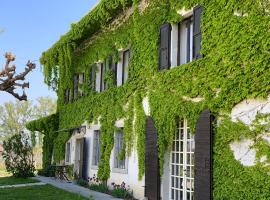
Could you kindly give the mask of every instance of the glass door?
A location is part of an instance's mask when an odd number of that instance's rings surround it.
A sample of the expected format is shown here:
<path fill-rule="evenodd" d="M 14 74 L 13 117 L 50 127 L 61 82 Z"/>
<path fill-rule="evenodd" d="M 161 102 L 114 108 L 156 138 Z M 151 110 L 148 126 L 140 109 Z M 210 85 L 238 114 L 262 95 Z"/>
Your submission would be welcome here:
<path fill-rule="evenodd" d="M 195 146 L 194 135 L 191 135 L 190 130 L 187 123 L 187 120 L 180 121 L 177 133 L 175 135 L 172 146 L 170 166 L 170 200 L 194 200 L 194 154 Z"/>

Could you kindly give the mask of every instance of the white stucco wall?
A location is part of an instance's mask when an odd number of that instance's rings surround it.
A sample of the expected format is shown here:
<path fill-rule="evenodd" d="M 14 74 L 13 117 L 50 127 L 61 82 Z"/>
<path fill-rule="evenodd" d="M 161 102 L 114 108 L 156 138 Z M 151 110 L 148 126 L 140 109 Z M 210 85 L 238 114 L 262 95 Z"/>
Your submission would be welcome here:
<path fill-rule="evenodd" d="M 251 99 L 245 100 L 236 105 L 236 106 L 232 109 L 231 116 L 232 121 L 237 121 L 237 120 L 241 121 L 247 125 L 251 125 L 252 121 L 255 119 L 257 114 L 260 113 L 264 114 L 269 113 L 270 113 L 270 95 L 266 100 L 258 99 Z M 252 148 L 254 141 L 249 139 L 244 138 L 239 141 L 235 141 L 230 144 L 230 147 L 234 154 L 235 159 L 239 161 L 242 165 L 247 166 L 252 166 L 256 164 L 256 149 Z M 261 137 L 267 141 L 270 141 L 270 137 L 269 134 L 263 133 L 262 134 L 258 136 Z M 260 163 L 265 161 L 265 156 L 260 159 Z"/>
<path fill-rule="evenodd" d="M 108 185 L 111 186 L 112 181 L 113 182 L 117 184 L 121 184 L 124 181 L 130 188 L 133 192 L 134 197 L 138 199 L 143 199 L 144 197 L 144 177 L 140 182 L 138 179 L 138 159 L 136 150 L 132 151 L 131 156 L 127 158 L 127 170 L 124 170 L 114 169 L 114 149 L 113 149 L 111 154 L 110 161 L 111 172 L 110 177 L 108 181 Z M 88 177 L 92 177 L 97 174 L 97 168 L 96 166 L 92 166 L 93 148 L 93 142 L 94 130 L 100 130 L 100 124 L 98 123 L 96 124 L 92 124 L 87 126 L 86 133 L 85 135 L 77 135 L 79 134 L 74 135 L 70 138 L 69 142 L 71 142 L 71 164 L 75 164 L 76 156 L 76 139 L 83 137 L 85 137 L 89 145 L 88 146 L 88 156 L 89 154 L 87 173 Z M 116 121 L 115 125 L 118 127 L 123 127 L 124 125 L 124 120 L 120 120 Z"/>

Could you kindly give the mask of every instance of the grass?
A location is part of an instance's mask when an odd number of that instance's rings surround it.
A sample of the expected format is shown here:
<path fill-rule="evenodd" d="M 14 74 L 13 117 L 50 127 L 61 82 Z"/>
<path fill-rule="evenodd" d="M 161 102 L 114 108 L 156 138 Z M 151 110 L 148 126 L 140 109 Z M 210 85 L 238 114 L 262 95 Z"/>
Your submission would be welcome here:
<path fill-rule="evenodd" d="M 59 189 L 47 184 L 48 185 L 37 186 L 33 186 L 16 188 L 12 188 L 0 189 L 0 199 L 7 200 L 58 200 L 87 200 L 87 198 L 85 198 L 77 194 L 72 193 Z"/>
<path fill-rule="evenodd" d="M 29 178 L 17 178 L 10 176 L 8 177 L 0 177 L 0 186 L 7 185 L 14 185 L 19 184 L 34 183 L 38 182 L 40 181 Z"/>

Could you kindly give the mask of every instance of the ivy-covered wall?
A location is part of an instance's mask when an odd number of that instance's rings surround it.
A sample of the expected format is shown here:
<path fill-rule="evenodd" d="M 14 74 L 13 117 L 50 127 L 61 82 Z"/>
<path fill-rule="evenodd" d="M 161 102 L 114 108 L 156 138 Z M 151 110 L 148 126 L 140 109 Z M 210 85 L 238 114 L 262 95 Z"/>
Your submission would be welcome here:
<path fill-rule="evenodd" d="M 201 111 L 207 107 L 218 116 L 221 112 L 225 117 L 237 103 L 249 98 L 266 98 L 270 88 L 269 74 L 270 58 L 270 34 L 268 30 L 270 26 L 270 4 L 268 0 L 248 0 L 244 1 L 230 0 L 142 0 L 101 0 L 100 4 L 95 8 L 77 24 L 72 26 L 70 32 L 60 38 L 58 42 L 41 56 L 46 83 L 52 87 L 57 88 L 58 98 L 59 129 L 65 129 L 79 126 L 86 121 L 90 122 L 97 121 L 100 116 L 102 137 L 101 160 L 98 175 L 101 179 L 108 179 L 110 175 L 109 157 L 113 146 L 113 138 L 114 122 L 121 117 L 125 119 L 125 131 L 124 138 L 127 155 L 131 152 L 132 148 L 137 147 L 139 158 L 139 179 L 144 173 L 144 146 L 145 132 L 144 128 L 145 116 L 142 106 L 142 99 L 148 95 L 151 113 L 158 131 L 158 141 L 161 171 L 163 164 L 165 151 L 171 147 L 171 143 L 175 130 L 177 118 L 186 118 L 194 132 L 196 121 Z M 222 119 L 215 132 L 214 155 L 214 199 L 269 199 L 269 193 L 267 168 L 259 164 L 254 167 L 245 167 L 235 160 L 229 147 L 230 142 L 238 139 L 242 136 L 256 137 L 255 133 L 246 134 L 250 129 L 242 124 Z M 159 28 L 164 22 L 179 23 L 183 17 L 177 11 L 191 8 L 199 4 L 204 7 L 201 26 L 202 32 L 202 58 L 166 71 L 158 72 L 158 54 Z M 129 75 L 128 82 L 118 88 L 111 83 L 108 90 L 98 93 L 90 90 L 89 83 L 90 66 L 99 60 L 103 61 L 111 54 L 115 60 L 119 59 L 118 49 L 131 47 L 132 54 L 129 66 Z M 86 76 L 85 84 L 80 87 L 84 90 L 85 95 L 74 102 L 64 104 L 64 92 L 66 88 L 72 88 L 73 74 L 85 72 Z M 55 140 L 55 158 L 64 159 L 64 145 L 70 133 L 61 133 Z M 110 70 L 106 76 L 106 80 L 112 83 L 112 78 Z M 193 98 L 201 98 L 199 102 L 190 101 Z"/>

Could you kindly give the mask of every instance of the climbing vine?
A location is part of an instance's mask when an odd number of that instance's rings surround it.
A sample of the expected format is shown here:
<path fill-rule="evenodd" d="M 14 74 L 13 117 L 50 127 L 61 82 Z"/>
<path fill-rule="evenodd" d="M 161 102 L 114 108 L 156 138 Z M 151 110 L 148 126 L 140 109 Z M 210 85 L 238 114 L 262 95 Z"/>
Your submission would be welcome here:
<path fill-rule="evenodd" d="M 101 141 L 101 161 L 99 167 L 98 176 L 106 181 L 110 175 L 109 159 L 114 142 L 113 133 L 115 129 L 115 121 L 119 119 L 125 119 L 124 136 L 124 146 L 126 151 L 121 153 L 120 157 L 131 152 L 136 146 L 139 162 L 139 179 L 144 175 L 144 163 L 145 115 L 142 105 L 143 98 L 147 96 L 149 99 L 151 114 L 155 121 L 155 125 L 158 131 L 158 144 L 161 172 L 163 172 L 164 155 L 166 151 L 170 149 L 174 133 L 179 119 L 187 119 L 192 132 L 194 132 L 196 122 L 202 110 L 207 107 L 217 115 L 221 113 L 229 113 L 235 105 L 245 99 L 252 98 L 266 98 L 270 88 L 270 52 L 270 32 L 266 31 L 270 26 L 270 5 L 268 0 L 252 1 L 223 0 L 219 1 L 193 0 L 132 0 L 102 0 L 99 5 L 95 8 L 78 23 L 72 26 L 70 32 L 60 38 L 56 44 L 42 55 L 41 60 L 44 70 L 45 82 L 49 85 L 57 88 L 58 98 L 59 129 L 63 129 L 77 127 L 86 121 L 90 123 L 100 121 L 102 134 Z M 242 166 L 239 162 L 235 160 L 229 147 L 229 143 L 234 137 L 228 133 L 237 133 L 237 128 L 243 136 L 256 137 L 256 134 L 250 134 L 249 129 L 242 124 L 234 123 L 229 120 L 223 120 L 221 126 L 217 128 L 215 135 L 214 156 L 214 194 L 217 199 L 251 199 L 254 195 L 247 191 L 257 184 L 262 186 L 263 190 L 268 191 L 267 186 L 263 186 L 259 181 L 267 181 L 266 169 L 259 165 L 251 168 Z M 202 33 L 202 58 L 162 72 L 158 72 L 158 54 L 159 28 L 164 22 L 179 23 L 184 18 L 177 12 L 183 8 L 189 9 L 199 4 L 204 7 L 201 25 Z M 129 79 L 123 86 L 117 87 L 111 82 L 112 78 L 110 70 L 106 76 L 106 80 L 111 83 L 108 89 L 100 93 L 91 90 L 89 84 L 89 76 L 91 67 L 95 62 L 103 61 L 109 56 L 113 56 L 114 61 L 119 60 L 118 49 L 131 47 L 132 54 L 129 66 Z M 73 87 L 73 75 L 82 72 L 86 74 L 86 83 L 82 87 L 85 95 L 73 102 L 64 103 L 64 89 Z M 62 149 L 69 135 L 67 133 L 54 140 L 56 149 Z M 256 142 L 259 147 L 257 157 L 263 154 L 269 149 L 264 140 Z M 64 156 L 63 151 L 55 150 L 55 158 L 59 159 Z M 254 192 L 264 199 L 267 199 L 264 192 Z"/>

